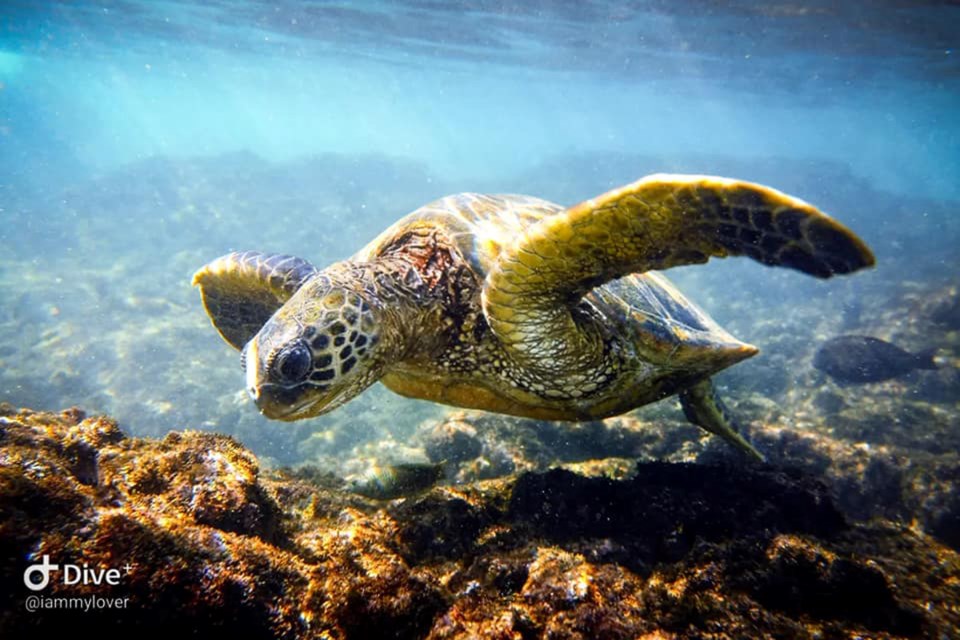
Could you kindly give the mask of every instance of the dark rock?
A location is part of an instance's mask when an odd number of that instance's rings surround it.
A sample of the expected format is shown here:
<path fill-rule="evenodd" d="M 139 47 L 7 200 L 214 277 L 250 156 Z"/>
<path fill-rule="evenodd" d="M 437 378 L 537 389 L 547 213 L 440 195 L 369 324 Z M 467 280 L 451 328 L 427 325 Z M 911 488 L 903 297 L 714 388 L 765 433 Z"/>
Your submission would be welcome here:
<path fill-rule="evenodd" d="M 900 606 L 896 600 L 889 578 L 875 566 L 832 554 L 813 542 L 794 536 L 778 536 L 763 553 L 765 561 L 753 563 L 761 570 L 730 576 L 731 580 L 749 591 L 754 598 L 765 606 L 793 614 L 804 614 L 818 618 L 856 621 L 869 629 L 889 631 L 898 635 L 911 636 L 921 632 L 922 617 L 917 612 Z"/>
<path fill-rule="evenodd" d="M 960 370 L 943 367 L 935 372 L 930 372 L 920 377 L 911 393 L 913 398 L 934 403 L 953 404 L 960 398 Z"/>
<path fill-rule="evenodd" d="M 516 481 L 508 513 L 515 522 L 522 522 L 547 539 L 557 541 L 585 538 L 607 538 L 630 540 L 634 557 L 648 563 L 682 558 L 698 539 L 723 540 L 762 531 L 784 531 L 808 533 L 830 537 L 847 526 L 821 483 L 795 472 L 778 470 L 678 464 L 651 463 L 638 465 L 637 475 L 626 481 L 615 481 L 604 478 L 586 478 L 560 469 L 541 474 L 524 474 Z"/>
<path fill-rule="evenodd" d="M 956 330 L 960 329 L 960 296 L 956 287 L 949 287 L 931 296 L 927 304 L 930 320 L 943 327 L 950 330 Z"/>
<path fill-rule="evenodd" d="M 437 463 L 444 461 L 453 464 L 457 464 L 478 458 L 483 449 L 483 444 L 477 435 L 477 431 L 470 423 L 454 418 L 449 418 L 437 424 L 424 438 L 424 450 L 431 461 Z"/>
<path fill-rule="evenodd" d="M 839 411 L 845 407 L 846 403 L 843 397 L 829 390 L 825 390 L 818 393 L 814 401 L 815 405 L 825 414 L 833 414 Z"/>
<path fill-rule="evenodd" d="M 924 498 L 922 506 L 923 521 L 926 529 L 932 534 L 955 549 L 960 549 L 960 493 L 955 490 L 960 484 L 960 463 L 950 466 L 923 465 L 920 460 L 921 472 L 913 478 L 918 490 L 917 500 L 921 494 Z"/>
<path fill-rule="evenodd" d="M 414 563 L 433 558 L 458 558 L 474 550 L 477 537 L 491 519 L 489 514 L 462 499 L 429 495 L 418 501 L 404 504 L 392 511 L 400 524 L 398 540 L 402 546 L 404 557 Z"/>
<path fill-rule="evenodd" d="M 960 459 L 956 453 L 937 454 L 921 451 L 907 452 L 887 445 L 871 445 L 865 442 L 853 443 L 819 434 L 797 432 L 790 429 L 763 427 L 753 431 L 753 441 L 765 451 L 771 463 L 800 469 L 817 476 L 828 486 L 838 508 L 850 519 L 865 521 L 876 517 L 907 522 L 913 521 L 955 548 L 960 548 L 960 529 L 953 525 L 960 510 L 960 502 L 956 499 L 960 478 Z"/>
<path fill-rule="evenodd" d="M 362 583 L 358 588 L 350 590 L 343 606 L 335 610 L 335 618 L 343 630 L 344 638 L 412 638 L 423 637 L 433 624 L 435 617 L 446 608 L 446 603 L 437 590 L 423 581 L 410 577 L 404 570 Z"/>

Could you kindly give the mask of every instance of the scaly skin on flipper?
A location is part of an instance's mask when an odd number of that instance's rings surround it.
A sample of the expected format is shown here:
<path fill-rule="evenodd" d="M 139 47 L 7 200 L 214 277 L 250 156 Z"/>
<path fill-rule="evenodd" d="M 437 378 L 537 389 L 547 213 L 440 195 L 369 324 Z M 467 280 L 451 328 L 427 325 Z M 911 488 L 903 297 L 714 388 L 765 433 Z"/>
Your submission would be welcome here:
<path fill-rule="evenodd" d="M 191 284 L 200 287 L 204 307 L 214 326 L 227 343 L 239 350 L 257 333 L 277 309 L 281 307 L 305 281 L 317 273 L 317 269 L 306 261 L 292 256 L 245 251 L 228 254 L 206 265 L 195 273 Z"/>
<path fill-rule="evenodd" d="M 718 177 L 656 174 L 569 208 L 565 213 L 542 220 L 500 253 L 496 264 L 488 275 L 483 296 L 483 309 L 494 331 L 511 354 L 530 366 L 552 374 L 586 366 L 603 367 L 596 336 L 577 323 L 569 310 L 584 293 L 607 281 L 629 274 L 706 262 L 708 258 L 743 254 L 767 265 L 788 267 L 822 278 L 854 271 L 875 263 L 871 251 L 852 232 L 807 203 L 767 187 Z M 586 362 L 585 355 L 593 352 L 592 362 Z"/>

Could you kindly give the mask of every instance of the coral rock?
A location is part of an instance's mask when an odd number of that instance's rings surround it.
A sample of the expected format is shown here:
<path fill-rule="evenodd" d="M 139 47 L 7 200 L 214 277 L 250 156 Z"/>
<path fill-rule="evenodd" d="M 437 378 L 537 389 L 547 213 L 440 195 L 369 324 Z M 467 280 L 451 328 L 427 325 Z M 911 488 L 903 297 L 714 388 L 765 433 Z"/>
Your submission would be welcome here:
<path fill-rule="evenodd" d="M 7 607 L 0 610 L 2 637 L 50 636 L 82 630 L 107 636 L 168 637 L 187 634 L 223 637 L 349 640 L 353 638 L 642 638 L 654 640 L 707 636 L 719 640 L 747 637 L 955 637 L 960 635 L 960 556 L 932 538 L 890 523 L 856 524 L 840 514 L 824 484 L 801 473 L 767 467 L 651 463 L 590 477 L 561 469 L 455 487 L 436 487 L 424 495 L 384 504 L 349 493 L 330 479 L 261 471 L 253 455 L 229 437 L 192 432 L 172 433 L 160 440 L 126 438 L 109 418 L 86 418 L 76 410 L 50 415 L 0 405 L 0 582 Z M 51 599 L 90 596 L 128 600 L 122 609 L 25 611 L 24 570 L 45 555 L 55 563 L 85 564 L 95 569 L 125 568 L 118 584 L 68 584 L 54 578 L 41 594 Z"/>

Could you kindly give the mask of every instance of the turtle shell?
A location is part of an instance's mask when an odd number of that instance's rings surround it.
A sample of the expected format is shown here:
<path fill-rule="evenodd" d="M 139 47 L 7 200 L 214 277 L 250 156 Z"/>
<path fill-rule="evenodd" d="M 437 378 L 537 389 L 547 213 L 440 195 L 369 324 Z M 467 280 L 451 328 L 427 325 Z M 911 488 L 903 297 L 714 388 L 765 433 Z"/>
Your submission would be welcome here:
<path fill-rule="evenodd" d="M 642 347 L 648 357 L 673 355 L 681 360 L 696 356 L 698 350 L 711 351 L 719 348 L 754 349 L 732 336 L 697 305 L 690 300 L 662 273 L 651 271 L 641 274 L 632 274 L 597 286 L 585 294 L 580 302 L 609 318 L 612 326 L 619 327 L 633 343 Z M 484 281 L 503 249 L 532 226 L 547 218 L 564 214 L 567 208 L 543 199 L 521 195 L 494 195 L 462 193 L 442 198 L 420 208 L 397 221 L 355 255 L 352 260 L 368 261 L 376 259 L 406 235 L 419 230 L 439 230 L 471 268 L 479 282 Z"/>

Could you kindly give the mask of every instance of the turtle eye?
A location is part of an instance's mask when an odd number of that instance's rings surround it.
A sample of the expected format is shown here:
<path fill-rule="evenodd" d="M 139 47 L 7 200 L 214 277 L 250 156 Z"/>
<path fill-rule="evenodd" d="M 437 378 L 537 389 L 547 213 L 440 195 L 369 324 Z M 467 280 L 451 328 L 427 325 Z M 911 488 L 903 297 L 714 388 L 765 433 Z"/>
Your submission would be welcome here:
<path fill-rule="evenodd" d="M 303 345 L 298 344 L 281 352 L 277 357 L 274 369 L 281 381 L 291 383 L 301 382 L 305 378 L 312 368 L 312 359 L 309 350 Z"/>

